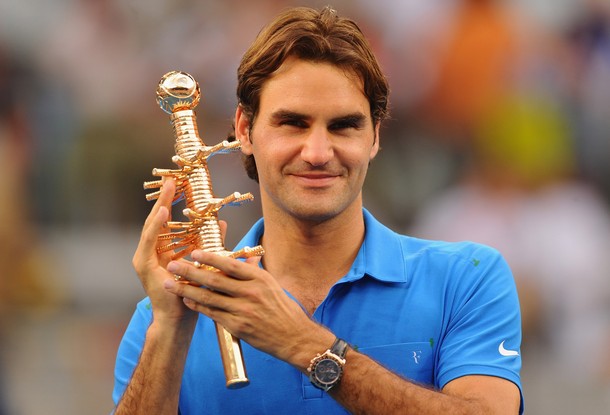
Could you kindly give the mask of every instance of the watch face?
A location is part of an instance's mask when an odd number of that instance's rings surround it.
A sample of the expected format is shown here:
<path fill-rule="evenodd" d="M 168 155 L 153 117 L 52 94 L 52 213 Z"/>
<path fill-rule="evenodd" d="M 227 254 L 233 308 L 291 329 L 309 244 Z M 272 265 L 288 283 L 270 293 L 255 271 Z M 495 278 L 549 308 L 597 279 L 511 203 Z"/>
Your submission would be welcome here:
<path fill-rule="evenodd" d="M 339 377 L 341 369 L 338 363 L 331 359 L 324 359 L 319 361 L 315 367 L 314 372 L 316 378 L 320 383 L 327 384 L 332 383 Z"/>

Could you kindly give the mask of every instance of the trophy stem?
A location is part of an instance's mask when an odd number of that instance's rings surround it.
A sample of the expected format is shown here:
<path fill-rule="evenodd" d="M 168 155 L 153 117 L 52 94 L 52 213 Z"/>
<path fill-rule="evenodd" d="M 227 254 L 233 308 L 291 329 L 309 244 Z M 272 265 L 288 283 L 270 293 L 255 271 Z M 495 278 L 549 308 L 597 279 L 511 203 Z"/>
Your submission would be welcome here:
<path fill-rule="evenodd" d="M 187 208 L 195 212 L 205 212 L 199 226 L 196 245 L 197 249 L 221 253 L 226 252 L 222 239 L 217 210 L 208 211 L 207 206 L 216 200 L 213 193 L 212 184 L 207 163 L 197 159 L 198 153 L 206 147 L 198 133 L 194 110 L 183 110 L 170 115 L 176 141 L 175 148 L 177 156 L 191 164 L 192 170 L 183 186 Z M 227 388 L 235 389 L 247 386 L 249 382 L 247 376 L 239 339 L 231 334 L 219 323 L 215 322 L 216 331 Z"/>
<path fill-rule="evenodd" d="M 222 325 L 215 323 L 216 330 L 226 382 L 226 387 L 230 389 L 238 389 L 246 386 L 250 383 L 246 373 L 240 340 L 227 331 Z"/>

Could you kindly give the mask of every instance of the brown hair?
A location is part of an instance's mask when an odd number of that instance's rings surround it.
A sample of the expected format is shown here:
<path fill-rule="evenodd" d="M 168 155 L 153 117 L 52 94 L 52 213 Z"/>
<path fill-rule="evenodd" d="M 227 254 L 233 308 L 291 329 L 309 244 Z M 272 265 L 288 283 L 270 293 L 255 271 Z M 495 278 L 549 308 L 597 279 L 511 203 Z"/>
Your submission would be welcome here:
<path fill-rule="evenodd" d="M 304 60 L 329 63 L 354 73 L 362 80 L 365 94 L 369 101 L 374 126 L 389 116 L 389 87 L 385 78 L 366 38 L 355 22 L 349 19 L 339 17 L 334 9 L 328 6 L 318 11 L 312 8 L 302 7 L 292 8 L 278 15 L 276 19 L 263 28 L 242 58 L 238 71 L 237 98 L 243 112 L 249 119 L 252 127 L 259 109 L 261 91 L 264 84 L 288 57 L 294 56 Z M 258 175 L 254 158 L 250 155 L 244 158 L 244 165 L 249 177 L 258 182 Z M 234 135 L 228 139 L 236 139 Z"/>

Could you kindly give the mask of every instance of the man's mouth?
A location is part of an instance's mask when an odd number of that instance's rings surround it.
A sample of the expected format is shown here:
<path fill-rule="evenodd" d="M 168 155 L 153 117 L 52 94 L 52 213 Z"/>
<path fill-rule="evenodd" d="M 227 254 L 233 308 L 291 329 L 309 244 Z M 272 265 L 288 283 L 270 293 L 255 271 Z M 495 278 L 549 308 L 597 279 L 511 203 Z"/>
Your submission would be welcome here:
<path fill-rule="evenodd" d="M 298 182 L 310 187 L 324 187 L 329 185 L 341 175 L 323 172 L 304 172 L 302 173 L 292 173 L 291 175 L 296 178 Z"/>

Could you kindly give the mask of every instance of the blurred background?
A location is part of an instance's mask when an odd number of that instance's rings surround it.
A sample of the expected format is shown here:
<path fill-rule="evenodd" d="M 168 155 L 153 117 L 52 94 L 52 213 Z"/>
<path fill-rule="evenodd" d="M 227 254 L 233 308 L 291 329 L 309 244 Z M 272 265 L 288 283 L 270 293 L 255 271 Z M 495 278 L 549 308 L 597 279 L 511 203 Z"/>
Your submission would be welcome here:
<path fill-rule="evenodd" d="M 523 383 L 527 414 L 607 413 L 610 406 L 610 100 L 610 0 L 336 0 L 331 3 L 342 15 L 354 18 L 371 41 L 391 84 L 392 118 L 382 130 L 382 151 L 372 164 L 365 192 L 365 206 L 396 231 L 433 239 L 480 241 L 500 249 L 512 267 L 518 284 L 523 311 Z M 156 105 L 154 91 L 161 75 L 174 68 L 192 73 L 200 82 L 204 97 L 198 108 L 199 129 L 208 145 L 226 138 L 235 108 L 235 72 L 241 56 L 260 28 L 280 10 L 291 5 L 323 6 L 329 1 L 169 0 L 0 0 L 0 415 L 109 413 L 116 349 L 136 303 L 144 294 L 130 265 L 141 227 L 151 205 L 145 200 L 141 182 L 152 179 L 152 167 L 172 167 L 173 140 L 167 117 Z M 210 164 L 216 194 L 223 195 L 234 191 L 259 193 L 242 171 L 239 155 L 214 157 Z M 233 245 L 260 214 L 257 201 L 239 208 L 226 208 L 220 215 L 230 223 L 227 246 Z"/>

